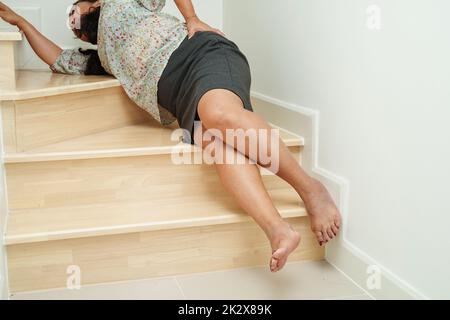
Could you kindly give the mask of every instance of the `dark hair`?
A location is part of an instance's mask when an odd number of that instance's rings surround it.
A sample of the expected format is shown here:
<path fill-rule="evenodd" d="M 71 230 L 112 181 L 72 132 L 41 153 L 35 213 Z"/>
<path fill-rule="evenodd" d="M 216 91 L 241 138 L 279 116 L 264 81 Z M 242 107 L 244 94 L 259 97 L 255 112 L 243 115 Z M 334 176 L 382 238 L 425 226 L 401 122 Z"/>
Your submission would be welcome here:
<path fill-rule="evenodd" d="M 92 8 L 87 14 L 82 15 L 80 21 L 79 28 L 74 29 L 73 32 L 79 37 L 86 36 L 88 42 L 97 46 L 98 29 L 101 7 L 96 8 Z M 88 56 L 89 56 L 85 72 L 84 71 L 85 75 L 104 75 L 108 74 L 103 67 L 100 60 L 97 50 L 90 49 L 86 50 L 80 49 L 80 52 Z M 76 2 L 75 1 L 74 5 L 84 2 L 88 2 L 93 3 L 98 0 L 80 0 Z"/>
<path fill-rule="evenodd" d="M 86 75 L 108 75 L 108 74 L 102 65 L 97 50 L 89 49 L 85 50 L 81 49 L 79 49 L 80 53 L 84 54 L 88 56 L 89 56 L 84 73 Z"/>

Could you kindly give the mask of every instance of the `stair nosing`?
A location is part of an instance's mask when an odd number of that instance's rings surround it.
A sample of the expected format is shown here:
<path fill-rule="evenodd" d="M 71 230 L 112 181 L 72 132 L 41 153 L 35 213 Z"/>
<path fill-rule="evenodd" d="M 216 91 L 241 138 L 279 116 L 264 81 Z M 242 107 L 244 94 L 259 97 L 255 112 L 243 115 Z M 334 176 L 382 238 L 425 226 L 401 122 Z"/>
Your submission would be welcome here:
<path fill-rule="evenodd" d="M 212 217 L 186 219 L 182 219 L 170 221 L 152 222 L 126 225 L 102 227 L 90 228 L 73 229 L 35 233 L 30 233 L 14 235 L 5 234 L 4 241 L 6 246 L 54 241 L 59 241 L 84 238 L 108 236 L 133 233 L 150 232 L 207 226 L 221 225 L 248 222 L 253 220 L 251 217 L 245 214 L 230 213 Z M 306 209 L 300 205 L 294 209 L 282 209 L 278 211 L 283 218 L 297 218 L 307 217 Z M 12 210 L 16 212 L 21 210 Z"/>
<path fill-rule="evenodd" d="M 0 42 L 22 41 L 22 33 L 18 31 L 5 29 L 0 29 Z"/>
<path fill-rule="evenodd" d="M 5 153 L 4 158 L 4 163 L 8 164 L 17 163 L 26 163 L 52 161 L 77 160 L 81 160 L 105 158 L 126 157 L 132 157 L 158 155 L 167 155 L 176 152 L 191 152 L 189 153 L 201 152 L 200 148 L 187 144 L 175 144 L 170 146 L 146 147 L 131 148 L 109 149 L 84 151 L 56 152 L 51 152 L 33 153 L 31 152 Z M 300 147 L 304 146 L 304 138 L 296 136 L 295 138 L 290 138 L 283 140 L 287 147 Z"/>
<path fill-rule="evenodd" d="M 54 87 L 39 89 L 33 89 L 22 92 L 17 92 L 13 90 L 10 92 L 0 91 L 0 101 L 16 101 L 47 97 L 60 95 L 98 90 L 116 87 L 121 87 L 120 82 L 114 78 L 110 79 L 87 83 L 77 84 L 73 84 L 65 86 Z"/>
<path fill-rule="evenodd" d="M 28 152 L 21 153 L 5 154 L 4 159 L 4 163 L 26 163 L 35 162 L 52 161 L 75 160 L 82 160 L 104 158 L 127 157 L 147 156 L 154 155 L 170 154 L 175 151 L 196 152 L 195 147 L 186 144 L 184 145 L 178 145 L 159 147 L 124 148 L 120 149 L 109 149 L 85 151 L 59 152 L 27 153 Z"/>

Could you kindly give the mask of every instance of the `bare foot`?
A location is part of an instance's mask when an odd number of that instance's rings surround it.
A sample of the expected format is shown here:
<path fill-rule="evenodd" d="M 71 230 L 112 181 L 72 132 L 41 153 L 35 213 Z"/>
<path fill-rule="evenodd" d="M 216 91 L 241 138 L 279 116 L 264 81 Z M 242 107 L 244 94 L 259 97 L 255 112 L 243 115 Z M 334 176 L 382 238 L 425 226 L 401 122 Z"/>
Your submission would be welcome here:
<path fill-rule="evenodd" d="M 302 197 L 311 220 L 311 228 L 316 236 L 318 241 L 321 246 L 325 244 L 338 235 L 341 223 L 341 217 L 340 213 L 329 193 L 323 184 L 316 180 L 315 181 L 311 192 L 302 195 Z"/>
<path fill-rule="evenodd" d="M 282 226 L 274 230 L 274 232 L 269 236 L 271 244 L 272 250 L 272 255 L 270 263 L 270 270 L 273 272 L 278 272 L 283 268 L 287 261 L 288 257 L 298 246 L 300 242 L 300 236 L 298 232 L 294 231 L 290 225 L 286 223 Z"/>

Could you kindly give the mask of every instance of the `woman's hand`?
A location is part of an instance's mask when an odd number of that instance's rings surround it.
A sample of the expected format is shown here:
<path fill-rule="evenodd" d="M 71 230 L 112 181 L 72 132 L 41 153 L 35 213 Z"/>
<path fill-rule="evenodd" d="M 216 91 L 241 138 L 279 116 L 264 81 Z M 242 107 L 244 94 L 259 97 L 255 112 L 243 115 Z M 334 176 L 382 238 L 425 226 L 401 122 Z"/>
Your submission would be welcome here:
<path fill-rule="evenodd" d="M 12 25 L 17 26 L 18 26 L 23 19 L 21 16 L 16 13 L 2 2 L 0 2 L 0 18 L 1 18 L 6 22 Z"/>
<path fill-rule="evenodd" d="M 194 36 L 196 32 L 201 31 L 209 31 L 217 33 L 225 37 L 225 35 L 221 30 L 213 28 L 207 24 L 203 22 L 196 16 L 189 18 L 186 20 L 186 24 L 188 29 L 188 38 L 190 39 Z"/>
<path fill-rule="evenodd" d="M 12 25 L 18 26 L 20 30 L 24 33 L 26 38 L 36 54 L 46 63 L 50 66 L 54 64 L 56 60 L 62 52 L 62 49 L 44 36 L 31 24 L 26 20 L 12 10 L 2 2 L 0 2 L 0 16 L 3 20 Z"/>

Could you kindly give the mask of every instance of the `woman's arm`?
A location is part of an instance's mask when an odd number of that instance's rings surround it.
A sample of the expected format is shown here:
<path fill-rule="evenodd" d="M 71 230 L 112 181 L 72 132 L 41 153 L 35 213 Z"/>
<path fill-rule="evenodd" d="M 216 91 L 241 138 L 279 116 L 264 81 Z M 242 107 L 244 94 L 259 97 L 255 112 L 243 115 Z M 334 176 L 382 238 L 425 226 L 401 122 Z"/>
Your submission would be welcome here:
<path fill-rule="evenodd" d="M 225 37 L 225 34 L 221 30 L 213 28 L 207 24 L 203 22 L 198 18 L 194 8 L 191 0 L 175 0 L 176 5 L 185 19 L 188 29 L 188 35 L 189 39 L 193 37 L 196 32 L 201 31 L 210 31 L 215 32 Z"/>
<path fill-rule="evenodd" d="M 0 17 L 9 24 L 17 26 L 25 35 L 27 39 L 34 51 L 44 62 L 50 66 L 52 66 L 61 54 L 63 50 L 58 46 L 39 32 L 36 28 L 22 17 L 16 13 L 7 6 L 4 3 L 0 2 Z"/>

